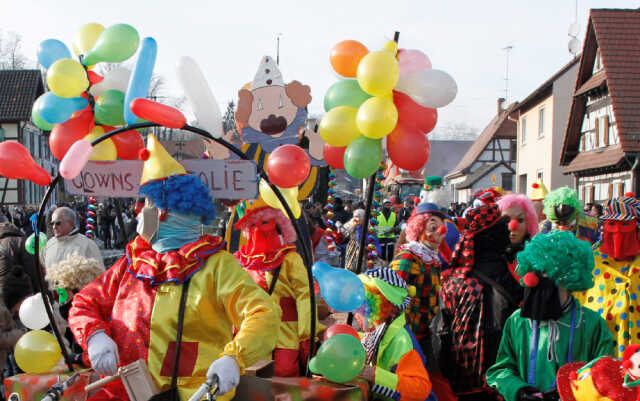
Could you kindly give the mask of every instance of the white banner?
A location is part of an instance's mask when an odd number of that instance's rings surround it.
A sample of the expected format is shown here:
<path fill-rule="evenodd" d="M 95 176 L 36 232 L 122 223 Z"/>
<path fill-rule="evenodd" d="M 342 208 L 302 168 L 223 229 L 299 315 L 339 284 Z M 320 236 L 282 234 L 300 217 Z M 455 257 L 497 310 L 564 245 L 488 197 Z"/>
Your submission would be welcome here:
<path fill-rule="evenodd" d="M 69 194 L 88 196 L 121 197 L 138 197 L 140 177 L 141 178 L 143 162 L 139 160 L 125 160 L 114 162 L 96 162 L 90 161 L 80 175 L 72 180 L 65 180 L 65 189 Z M 258 195 L 256 166 L 254 161 L 236 160 L 193 159 L 179 161 L 188 172 L 197 174 L 205 185 L 209 187 L 212 195 L 215 199 L 255 199 Z"/>

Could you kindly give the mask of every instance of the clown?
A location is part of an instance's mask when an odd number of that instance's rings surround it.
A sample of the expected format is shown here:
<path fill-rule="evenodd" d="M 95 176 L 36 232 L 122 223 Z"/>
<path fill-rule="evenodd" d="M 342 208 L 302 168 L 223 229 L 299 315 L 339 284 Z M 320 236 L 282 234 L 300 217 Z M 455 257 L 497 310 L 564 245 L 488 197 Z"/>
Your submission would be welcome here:
<path fill-rule="evenodd" d="M 372 385 L 371 390 L 375 399 L 390 399 L 408 401 L 423 401 L 428 399 L 432 386 L 427 372 L 424 366 L 425 358 L 413 334 L 406 323 L 405 310 L 409 304 L 410 300 L 406 282 L 396 275 L 392 270 L 385 268 L 376 268 L 358 276 L 365 287 L 366 300 L 354 314 L 360 326 L 366 332 L 361 340 L 367 354 L 366 363 L 360 375 Z"/>
<path fill-rule="evenodd" d="M 636 324 L 640 318 L 640 312 L 637 308 L 638 288 L 640 284 L 640 244 L 638 239 L 637 226 L 640 215 L 640 202 L 633 197 L 622 197 L 608 201 L 602 219 L 604 221 L 602 239 L 600 246 L 594 250 L 595 262 L 594 274 L 595 278 L 595 286 L 587 291 L 575 295 L 587 307 L 599 313 L 606 321 L 609 328 L 614 336 L 615 351 L 619 357 L 623 356 L 626 346 L 640 339 L 640 327 Z"/>
<path fill-rule="evenodd" d="M 536 182 L 531 185 L 532 189 L 530 198 L 533 203 L 538 219 L 539 223 L 547 219 L 543 212 L 544 206 L 543 202 L 545 198 L 548 193 L 548 190 L 540 178 Z"/>
<path fill-rule="evenodd" d="M 438 205 L 441 209 L 446 210 L 450 204 L 451 194 L 442 184 L 442 177 L 438 176 L 427 176 L 424 181 L 425 181 L 423 188 L 420 193 L 419 200 L 420 198 L 420 203 L 429 202 Z"/>
<path fill-rule="evenodd" d="M 302 368 L 306 366 L 310 343 L 310 320 L 309 286 L 306 269 L 301 257 L 296 251 L 296 234 L 291 222 L 280 210 L 267 206 L 262 198 L 248 201 L 244 216 L 236 224 L 236 228 L 241 230 L 247 241 L 234 255 L 259 286 L 268 293 L 276 304 L 280 306 L 282 316 L 278 338 L 273 355 L 276 376 L 299 376 Z"/>
<path fill-rule="evenodd" d="M 190 174 L 150 135 L 141 156 L 145 160 L 141 180 L 141 194 L 146 197 L 146 205 L 139 215 L 138 236 L 126 246 L 126 254 L 107 271 L 75 295 L 69 315 L 69 323 L 77 341 L 88 354 L 92 366 L 99 374 L 114 375 L 118 367 L 142 359 L 146 361 L 153 379 L 160 390 L 175 390 L 173 372 L 177 372 L 177 389 L 180 399 L 187 400 L 207 378 L 219 377 L 219 400 L 230 400 L 244 368 L 256 362 L 274 347 L 278 328 L 277 308 L 265 292 L 257 286 L 232 255 L 224 251 L 224 242 L 221 238 L 202 234 L 202 225 L 207 223 L 215 216 L 210 192 L 196 175 Z M 93 396 L 92 400 L 128 400 L 121 381 L 114 381 Z M 183 295 L 186 299 L 180 349 L 176 351 L 179 308 Z M 176 352 L 180 352 L 179 365 L 175 363 Z"/>
<path fill-rule="evenodd" d="M 637 388 L 627 388 L 623 378 L 626 370 L 625 363 L 610 357 L 600 357 L 587 363 L 577 362 L 570 363 L 560 368 L 557 375 L 558 391 L 562 401 L 637 401 Z"/>
<path fill-rule="evenodd" d="M 576 191 L 567 187 L 562 187 L 548 193 L 544 199 L 544 214 L 548 220 L 541 223 L 540 233 L 547 233 L 553 230 L 571 231 L 580 239 L 587 241 L 593 244 L 599 240 L 598 223 L 597 219 L 583 214 L 581 205 Z"/>
<path fill-rule="evenodd" d="M 505 325 L 495 364 L 487 372 L 487 383 L 498 390 L 507 401 L 518 401 L 540 399 L 558 400 L 555 381 L 557 369 L 569 362 L 590 360 L 596 357 L 610 355 L 612 351 L 612 337 L 602 318 L 573 299 L 570 292 L 590 288 L 593 284 L 592 270 L 593 256 L 589 244 L 576 238 L 572 233 L 556 231 L 549 234 L 535 236 L 518 255 L 518 274 L 522 276 L 525 292 L 522 307 L 509 317 Z"/>
<path fill-rule="evenodd" d="M 509 270 L 518 281 L 519 277 L 515 274 L 516 256 L 518 252 L 524 249 L 525 243 L 538 233 L 538 218 L 533 204 L 529 198 L 521 194 L 508 194 L 498 200 L 498 205 L 502 214 L 509 217 L 510 245 L 507 250 L 507 258 L 509 262 Z"/>

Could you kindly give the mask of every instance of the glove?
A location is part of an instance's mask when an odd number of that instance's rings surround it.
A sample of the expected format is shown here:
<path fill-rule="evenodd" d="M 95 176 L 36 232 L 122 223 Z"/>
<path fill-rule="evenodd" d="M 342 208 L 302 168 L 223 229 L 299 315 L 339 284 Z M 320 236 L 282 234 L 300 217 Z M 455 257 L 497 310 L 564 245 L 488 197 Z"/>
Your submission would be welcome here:
<path fill-rule="evenodd" d="M 531 386 L 527 386 L 519 389 L 516 394 L 516 401 L 538 401 L 542 400 L 542 396 L 541 391 Z"/>
<path fill-rule="evenodd" d="M 235 388 L 239 384 L 240 376 L 240 369 L 234 357 L 226 355 L 224 355 L 212 363 L 209 368 L 206 375 L 208 380 L 213 380 L 214 375 L 218 375 L 218 394 L 223 395 Z"/>
<path fill-rule="evenodd" d="M 111 376 L 117 374 L 117 366 L 119 363 L 119 356 L 116 343 L 103 331 L 98 331 L 91 336 L 88 341 L 88 348 L 87 350 L 90 362 L 94 370 L 100 374 Z"/>

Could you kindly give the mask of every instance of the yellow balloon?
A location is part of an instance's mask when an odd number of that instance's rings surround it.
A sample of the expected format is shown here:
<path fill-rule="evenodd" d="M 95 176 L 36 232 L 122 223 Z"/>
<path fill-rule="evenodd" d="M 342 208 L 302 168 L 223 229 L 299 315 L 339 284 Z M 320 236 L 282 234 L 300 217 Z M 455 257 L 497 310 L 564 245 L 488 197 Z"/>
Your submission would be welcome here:
<path fill-rule="evenodd" d="M 394 56 L 396 55 L 398 50 L 398 46 L 396 42 L 392 40 L 387 42 L 386 42 L 383 48 L 385 50 L 391 52 Z"/>
<path fill-rule="evenodd" d="M 380 139 L 392 132 L 396 125 L 398 120 L 398 111 L 392 100 L 386 97 L 373 97 L 368 99 L 359 107 L 356 120 L 359 131 L 365 136 L 374 139 Z"/>
<path fill-rule="evenodd" d="M 88 88 L 89 82 L 87 78 L 87 74 L 83 66 L 78 61 L 68 58 L 58 60 L 51 65 L 47 71 L 47 83 L 52 92 L 57 96 L 65 98 L 77 97 Z"/>
<path fill-rule="evenodd" d="M 274 192 L 265 180 L 261 180 L 259 184 L 259 191 L 260 195 L 267 205 L 280 210 L 289 218 L 284 207 L 279 200 Z M 284 198 L 296 219 L 300 217 L 301 213 L 300 205 L 297 199 L 298 195 L 298 187 L 286 188 L 277 187 Z"/>
<path fill-rule="evenodd" d="M 374 96 L 379 96 L 384 95 L 392 91 L 396 84 L 399 78 L 399 66 L 394 54 L 386 50 L 382 50 L 369 53 L 361 60 L 358 66 L 357 75 L 358 82 L 361 88 L 367 93 Z"/>
<path fill-rule="evenodd" d="M 105 29 L 105 27 L 97 23 L 87 23 L 81 27 L 77 30 L 74 37 L 73 44 L 74 50 L 77 49 L 76 55 L 84 55 L 88 53 L 93 47 L 100 36 Z"/>
<path fill-rule="evenodd" d="M 60 346 L 55 338 L 52 334 L 42 330 L 32 330 L 23 335 L 18 341 L 15 346 L 14 351 L 16 362 L 21 369 L 27 373 L 44 373 L 50 371 L 62 357 Z"/>
<path fill-rule="evenodd" d="M 99 161 L 113 161 L 117 159 L 117 149 L 114 143 L 110 137 L 97 145 L 93 147 L 93 151 L 90 160 Z M 83 138 L 90 142 L 102 136 L 105 132 L 102 126 L 95 126 L 90 133 Z"/>
<path fill-rule="evenodd" d="M 339 106 L 332 109 L 324 115 L 320 123 L 319 129 L 319 133 L 322 139 L 328 144 L 332 146 L 342 147 L 346 146 L 354 139 L 361 135 L 357 128 L 356 119 L 358 109 L 348 106 Z"/>

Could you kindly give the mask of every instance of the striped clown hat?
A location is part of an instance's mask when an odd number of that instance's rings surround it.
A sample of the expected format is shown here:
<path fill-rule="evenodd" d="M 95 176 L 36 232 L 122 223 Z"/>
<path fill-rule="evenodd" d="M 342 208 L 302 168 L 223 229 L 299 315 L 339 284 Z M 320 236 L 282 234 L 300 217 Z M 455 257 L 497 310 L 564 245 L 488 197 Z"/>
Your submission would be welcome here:
<path fill-rule="evenodd" d="M 359 276 L 363 283 L 377 288 L 387 300 L 397 307 L 402 311 L 406 310 L 409 305 L 411 297 L 409 293 L 410 292 L 406 282 L 392 270 L 388 268 L 376 268 L 367 271 Z"/>
<path fill-rule="evenodd" d="M 603 220 L 607 220 L 628 221 L 636 219 L 640 216 L 640 201 L 633 197 L 629 196 L 624 196 L 619 198 L 614 198 L 608 201 L 607 201 L 605 209 L 603 214 L 600 218 Z"/>

